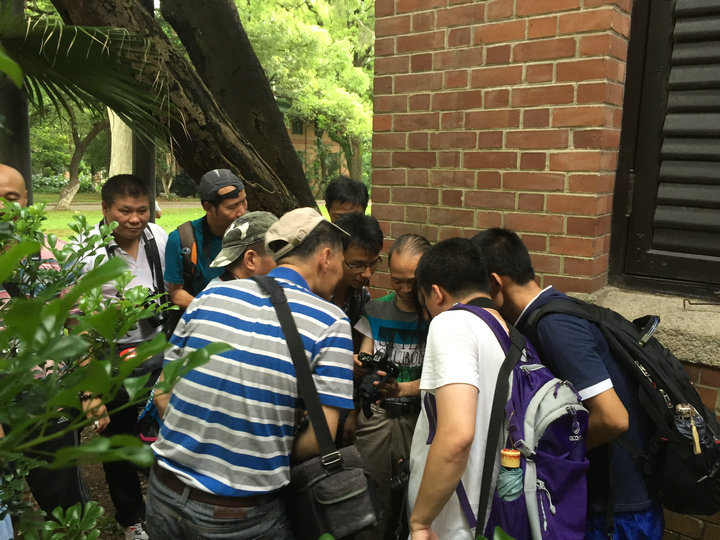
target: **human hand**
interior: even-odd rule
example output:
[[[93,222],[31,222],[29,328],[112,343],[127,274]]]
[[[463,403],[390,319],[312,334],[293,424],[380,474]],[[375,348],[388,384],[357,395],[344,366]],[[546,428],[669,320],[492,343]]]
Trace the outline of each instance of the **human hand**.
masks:
[[[439,537],[435,531],[428,527],[411,531],[411,540],[439,540]]]
[[[93,430],[98,434],[105,430],[110,423],[110,419],[107,410],[105,406],[100,398],[95,398],[82,401],[83,412],[85,413],[87,418],[93,420]]]

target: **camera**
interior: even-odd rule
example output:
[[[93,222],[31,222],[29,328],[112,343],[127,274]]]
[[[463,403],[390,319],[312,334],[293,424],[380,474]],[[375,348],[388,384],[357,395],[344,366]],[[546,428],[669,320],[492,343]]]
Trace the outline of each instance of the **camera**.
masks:
[[[371,371],[361,381],[358,392],[366,418],[370,418],[373,414],[370,405],[378,400],[377,392],[379,386],[389,379],[398,377],[399,371],[398,366],[388,359],[388,353],[385,351],[379,351],[372,355],[362,352],[358,354],[358,359],[361,363],[363,368]],[[381,377],[377,372],[382,371],[387,374]],[[378,385],[373,384],[377,381]]]

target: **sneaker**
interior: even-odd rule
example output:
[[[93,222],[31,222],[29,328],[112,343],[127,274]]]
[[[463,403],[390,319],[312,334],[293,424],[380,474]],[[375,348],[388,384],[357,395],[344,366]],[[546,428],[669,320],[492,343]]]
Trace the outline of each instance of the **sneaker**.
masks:
[[[135,524],[126,528],[125,529],[125,540],[149,540],[149,536],[143,529],[142,523],[139,522]]]

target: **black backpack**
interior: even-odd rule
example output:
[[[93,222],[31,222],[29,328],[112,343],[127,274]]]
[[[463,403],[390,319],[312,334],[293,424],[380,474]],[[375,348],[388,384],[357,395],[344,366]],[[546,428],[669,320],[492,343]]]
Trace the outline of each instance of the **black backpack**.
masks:
[[[621,437],[616,441],[635,461],[636,465],[643,474],[649,492],[669,510],[686,514],[712,514],[720,510],[720,480],[717,473],[720,468],[720,429],[714,413],[705,406],[679,360],[652,335],[660,321],[658,316],[645,316],[631,322],[610,309],[573,299],[551,301],[532,312],[527,322],[533,334],[540,319],[549,313],[562,313],[592,322],[599,328],[606,339],[614,359],[623,367],[637,377],[639,401],[653,422],[657,430],[642,453]]]

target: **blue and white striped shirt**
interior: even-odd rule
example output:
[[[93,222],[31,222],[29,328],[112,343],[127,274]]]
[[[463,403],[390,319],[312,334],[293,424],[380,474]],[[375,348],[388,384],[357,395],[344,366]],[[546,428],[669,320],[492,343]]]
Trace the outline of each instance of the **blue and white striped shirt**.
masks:
[[[189,306],[170,341],[173,346],[166,355],[165,361],[175,360],[210,343],[225,342],[234,348],[221,354],[211,356],[206,364],[193,370],[175,384],[158,441],[152,445],[161,466],[171,470],[187,485],[219,495],[240,497],[275,491],[289,482],[289,467],[298,395],[294,366],[273,306],[254,280],[244,279],[210,284]],[[305,280],[294,270],[279,266],[269,274],[283,287],[310,362],[320,400],[324,405],[352,409],[352,342],[349,323],[341,309],[311,292]]]

